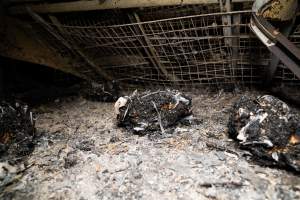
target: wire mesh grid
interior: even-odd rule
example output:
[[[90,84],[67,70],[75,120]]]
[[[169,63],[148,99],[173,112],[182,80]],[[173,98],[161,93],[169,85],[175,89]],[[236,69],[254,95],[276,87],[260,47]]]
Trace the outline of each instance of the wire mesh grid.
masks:
[[[52,35],[46,30],[38,23],[35,22],[31,24],[31,25],[27,30],[29,34],[30,34],[45,48],[47,48],[54,52],[57,57],[65,58],[67,62],[71,65],[73,69],[72,68],[71,72],[75,73],[76,76],[79,76],[83,78],[88,79],[96,80],[95,73],[94,71],[90,69],[87,65],[74,51],[63,44],[62,45],[62,41]]]
[[[195,87],[204,85],[213,86],[220,86],[238,84],[254,85],[261,82],[270,58],[269,52],[249,30],[250,10],[241,10],[240,4],[237,11],[221,13],[219,5],[200,5],[161,7],[145,9],[112,10],[71,14],[61,14],[53,16],[43,16],[52,31],[68,44],[69,48],[57,47],[57,38],[48,40],[54,49],[64,49],[64,52],[71,52],[67,56],[76,56],[80,52],[79,57],[85,56],[76,60],[78,66],[76,70],[91,79],[101,78],[118,80],[127,84],[135,84],[149,86],[157,85]],[[298,82],[297,78],[285,67],[281,66],[276,75],[276,80]],[[91,64],[104,71],[106,76],[94,69],[87,73],[79,68],[89,68]],[[238,18],[237,23],[227,24],[223,22],[223,16],[229,16],[233,19]],[[231,34],[225,34],[225,29],[233,30]],[[299,41],[298,36],[292,36],[295,42]],[[44,34],[40,37],[45,38]]]

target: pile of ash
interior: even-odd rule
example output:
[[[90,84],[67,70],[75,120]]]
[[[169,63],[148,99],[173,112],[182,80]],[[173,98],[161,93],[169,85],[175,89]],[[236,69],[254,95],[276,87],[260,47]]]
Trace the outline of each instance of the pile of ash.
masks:
[[[115,111],[117,115],[118,125],[136,133],[142,135],[156,133],[162,133],[168,132],[173,129],[168,129],[174,125],[181,120],[191,115],[192,100],[187,96],[177,91],[173,90],[168,90],[164,91],[146,92],[140,94],[136,91],[130,96],[120,97],[115,104]]]
[[[13,103],[13,104],[3,101],[0,104],[0,161],[8,161],[12,162],[21,160],[25,156],[32,152],[34,145],[33,141],[35,134],[35,125],[33,115],[30,111],[27,105],[23,105],[19,103]]]
[[[82,88],[80,92],[82,96],[86,99],[93,101],[108,102],[114,102],[121,96],[120,93],[121,90],[118,84],[118,82],[114,81],[111,82],[103,83],[90,82],[86,82],[82,84]]]
[[[252,159],[262,165],[271,166],[277,166],[281,168],[289,169],[296,172],[300,172],[300,116],[298,111],[294,108],[290,107],[282,101],[270,95],[266,95],[256,99],[252,99],[243,95],[235,104],[233,108],[233,112],[230,118],[229,125],[229,134],[234,138],[240,141],[240,147],[249,150],[253,155]]]

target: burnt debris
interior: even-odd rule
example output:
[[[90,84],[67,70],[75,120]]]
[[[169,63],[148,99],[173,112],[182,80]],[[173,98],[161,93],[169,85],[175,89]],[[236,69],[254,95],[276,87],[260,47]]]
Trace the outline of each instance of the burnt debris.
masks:
[[[173,129],[168,129],[176,124],[181,120],[192,114],[191,110],[192,102],[191,98],[183,94],[178,91],[172,90],[167,90],[165,91],[145,92],[140,94],[136,91],[130,96],[120,97],[115,104],[115,111],[117,115],[118,126],[121,126],[136,133],[141,135],[157,133],[163,134]]]
[[[121,90],[117,81],[113,81],[104,83],[89,82],[85,82],[81,90],[81,95],[85,98],[92,101],[109,102],[114,102],[121,96],[120,92]]]
[[[9,160],[11,162],[21,160],[25,156],[32,152],[34,145],[33,141],[35,134],[35,121],[32,113],[27,106],[17,102],[15,103],[10,103],[3,101],[0,104],[0,162]]]
[[[297,110],[289,106],[284,102],[273,96],[269,95],[265,95],[255,99],[243,96],[236,102],[233,108],[233,112],[230,118],[229,125],[229,134],[234,138],[238,140],[241,148],[248,150],[252,153],[254,161],[266,166],[277,166],[281,168],[289,169],[293,171],[300,172],[300,116]]]

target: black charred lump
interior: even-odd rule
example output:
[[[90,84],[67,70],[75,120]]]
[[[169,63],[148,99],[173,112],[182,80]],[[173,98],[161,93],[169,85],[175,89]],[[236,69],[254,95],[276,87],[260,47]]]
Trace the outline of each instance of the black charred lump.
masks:
[[[34,145],[33,141],[35,134],[34,122],[33,115],[30,111],[27,105],[23,105],[19,103],[10,103],[2,101],[0,104],[0,161],[16,161],[22,158],[32,152]]]
[[[184,118],[192,114],[191,110],[192,104],[191,98],[177,91],[172,90],[168,90],[164,91],[146,92],[139,94],[135,92],[130,96],[120,97],[115,104],[115,111],[117,115],[118,125],[126,128],[134,132],[142,135],[150,133],[158,132],[163,133],[169,128]]]
[[[294,108],[290,107],[284,102],[271,95],[266,95],[256,99],[248,98],[250,97],[243,96],[235,103],[232,114],[229,121],[229,132],[230,136],[238,140],[241,148],[249,150],[253,156],[253,160],[258,162],[260,164],[267,166],[277,166],[281,168],[289,169],[293,171],[300,172],[300,113]]]

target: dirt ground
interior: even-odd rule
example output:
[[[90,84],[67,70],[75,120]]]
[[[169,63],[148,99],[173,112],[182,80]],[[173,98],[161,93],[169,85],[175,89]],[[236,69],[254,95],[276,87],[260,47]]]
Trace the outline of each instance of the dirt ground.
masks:
[[[16,181],[9,186],[2,194],[2,199],[76,199],[80,200],[107,199],[255,199],[282,199],[287,200],[300,199],[300,177],[287,171],[259,166],[249,160],[249,153],[236,148],[235,142],[227,137],[227,122],[233,102],[243,94],[252,95],[259,95],[258,92],[246,92],[234,94],[221,92],[212,94],[202,94],[192,95],[194,117],[200,120],[200,124],[189,126],[178,126],[173,134],[156,138],[134,135],[121,128],[116,127],[113,103],[91,102],[79,97],[62,99],[40,106],[34,110],[37,114],[36,126],[39,137],[34,151],[27,160],[26,167]]]

